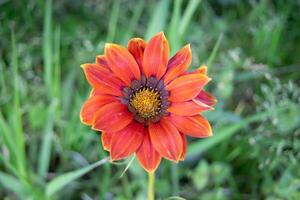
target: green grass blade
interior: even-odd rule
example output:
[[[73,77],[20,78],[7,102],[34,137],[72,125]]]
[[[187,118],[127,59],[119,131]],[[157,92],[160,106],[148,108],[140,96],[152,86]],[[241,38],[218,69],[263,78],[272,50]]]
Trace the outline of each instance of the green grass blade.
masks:
[[[108,32],[106,41],[109,42],[113,42],[115,39],[116,30],[117,26],[118,19],[120,7],[120,1],[118,0],[114,0],[112,10],[110,17],[109,23],[108,26]]]
[[[281,106],[283,107],[278,107],[274,109],[271,109],[267,111],[255,114],[255,115],[248,117],[244,119],[240,122],[236,124],[230,125],[232,126],[221,127],[215,130],[214,131],[215,135],[209,138],[193,143],[189,146],[189,150],[187,156],[188,157],[193,157],[198,155],[204,152],[226,139],[238,132],[238,131],[251,123],[259,121],[269,116],[273,116],[276,113],[281,113],[285,111],[290,107],[287,106]]]
[[[187,29],[189,24],[190,24],[192,17],[194,14],[197,8],[201,1],[202,0],[191,0],[188,5],[184,13],[180,23],[179,32],[179,36],[182,37],[183,37]]]
[[[52,19],[52,0],[46,0],[45,6],[44,17],[44,21],[43,40],[43,52],[44,72],[44,80],[46,84],[48,91],[50,94],[51,97],[52,95],[52,41],[51,27]]]
[[[55,178],[47,184],[46,189],[46,195],[49,196],[53,195],[55,193],[66,186],[67,185],[78,178],[89,172],[95,168],[108,162],[108,158],[105,158],[92,164],[83,168],[70,172],[63,174]]]
[[[0,173],[0,185],[2,185],[2,187],[7,189],[8,190],[12,191],[16,193],[21,197],[24,197],[28,196],[28,192],[27,190],[19,180],[12,176],[8,174],[1,172]]]
[[[161,0],[157,6],[155,8],[150,22],[146,32],[145,37],[147,40],[157,33],[164,30],[167,21],[169,9],[170,0]]]
[[[221,42],[223,38],[223,34],[222,32],[219,36],[217,41],[214,47],[212,52],[209,57],[207,63],[206,63],[208,67],[211,67],[212,64],[215,59],[217,53],[220,46]]]
[[[171,55],[172,55],[177,51],[178,51],[181,45],[181,38],[180,38],[178,33],[180,21],[181,9],[182,4],[182,0],[175,0],[173,10],[172,16],[170,24],[169,33],[168,33],[171,49]]]
[[[55,117],[55,111],[58,104],[58,102],[54,100],[53,101],[51,105],[48,110],[47,123],[46,123],[44,132],[43,139],[41,146],[40,155],[39,153],[39,158],[38,173],[41,177],[45,177],[47,173],[51,156],[51,151],[53,135],[53,129]]]
[[[16,148],[16,155],[18,166],[18,170],[21,175],[25,177],[26,176],[26,172],[25,151],[25,143],[23,130],[22,125],[22,120],[21,115],[22,117],[20,106],[19,86],[18,67],[18,62],[15,35],[13,30],[12,32],[11,39],[12,51],[12,55],[11,60],[13,71],[14,91],[13,118],[13,125],[14,129],[12,130],[15,131],[8,136],[10,137],[14,137],[15,135],[15,138],[11,138],[17,145],[17,146],[13,148]]]

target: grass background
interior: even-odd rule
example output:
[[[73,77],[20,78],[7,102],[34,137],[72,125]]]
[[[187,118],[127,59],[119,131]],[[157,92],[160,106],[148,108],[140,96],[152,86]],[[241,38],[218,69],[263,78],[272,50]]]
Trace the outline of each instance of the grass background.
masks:
[[[0,199],[117,199],[146,199],[147,187],[147,175],[133,158],[117,163],[107,163],[107,153],[101,149],[99,133],[93,131],[80,123],[79,116],[80,107],[89,94],[89,87],[79,66],[83,63],[94,61],[96,55],[102,54],[105,42],[115,42],[125,45],[131,37],[141,37],[147,39],[159,31],[164,31],[169,40],[172,55],[186,43],[191,43],[193,54],[192,70],[204,63],[209,66],[209,74],[213,79],[208,88],[219,100],[215,110],[204,115],[213,123],[214,137],[202,140],[189,138],[189,148],[186,160],[178,165],[164,160],[157,172],[156,189],[157,199],[166,199],[172,196],[179,196],[186,199],[209,199],[213,200],[234,199],[300,199],[300,173],[299,169],[300,149],[300,56],[300,2],[295,0],[261,1],[216,0],[191,0],[131,1],[127,0],[103,1],[89,0],[85,1],[73,0],[0,0]],[[122,175],[129,162],[130,168]]]

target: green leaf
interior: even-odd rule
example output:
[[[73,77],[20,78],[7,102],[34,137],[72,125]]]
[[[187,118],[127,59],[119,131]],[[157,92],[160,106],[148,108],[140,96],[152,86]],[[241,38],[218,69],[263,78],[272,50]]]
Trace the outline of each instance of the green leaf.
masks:
[[[3,187],[16,193],[21,197],[24,197],[28,195],[28,191],[27,190],[24,186],[19,180],[12,176],[8,174],[1,172],[0,173],[0,185],[4,186]]]
[[[207,62],[207,66],[210,67],[215,59],[216,55],[220,45],[223,38],[223,34],[222,32],[219,36],[217,41],[214,47],[212,52],[209,57]]]
[[[164,200],[185,200],[187,199],[177,196],[171,196],[173,197],[169,197],[166,199]]]
[[[114,0],[112,9],[109,22],[107,38],[106,41],[109,42],[113,42],[115,40],[115,36],[117,27],[118,18],[120,7],[120,1],[118,0]]]
[[[78,178],[79,178],[82,176],[95,168],[108,162],[108,158],[105,158],[85,167],[71,172],[68,172],[59,176],[55,178],[46,185],[46,195],[49,196],[53,195],[55,193]]]
[[[191,0],[188,5],[184,13],[180,23],[179,32],[179,36],[182,37],[183,37],[185,32],[187,29],[188,25],[189,25],[193,15],[194,14],[196,10],[198,5],[200,4],[201,0]]]
[[[154,10],[151,20],[146,33],[145,38],[148,39],[149,39],[154,35],[159,32],[164,30],[166,23],[168,15],[169,9],[170,0],[161,0]]]

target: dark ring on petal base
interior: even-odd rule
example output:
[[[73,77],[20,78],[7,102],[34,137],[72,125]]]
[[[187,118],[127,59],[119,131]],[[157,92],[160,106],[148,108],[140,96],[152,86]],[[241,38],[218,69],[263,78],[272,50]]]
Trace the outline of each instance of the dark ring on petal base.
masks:
[[[153,77],[146,78],[143,75],[140,80],[132,80],[130,87],[126,87],[122,90],[123,96],[121,99],[122,103],[128,106],[128,110],[134,114],[135,120],[146,125],[150,122],[157,122],[161,119],[159,118],[169,115],[169,113],[167,110],[171,103],[168,100],[169,94],[165,87],[164,82]]]

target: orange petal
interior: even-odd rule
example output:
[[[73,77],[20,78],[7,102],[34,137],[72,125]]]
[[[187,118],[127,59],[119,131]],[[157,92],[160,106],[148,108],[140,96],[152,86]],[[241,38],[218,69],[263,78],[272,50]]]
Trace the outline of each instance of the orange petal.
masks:
[[[149,134],[148,129],[145,129],[144,134],[144,139],[141,145],[137,151],[137,158],[142,167],[148,172],[151,173],[155,171],[158,167],[161,160],[161,156],[159,154],[155,149],[152,144]]]
[[[168,109],[169,112],[177,115],[184,116],[191,116],[196,115],[202,112],[213,108],[199,101],[192,99],[192,100],[184,102],[175,102],[171,103],[171,105]]]
[[[162,156],[168,159],[173,161],[178,162],[182,153],[183,149],[183,146],[181,137],[176,127],[170,122],[164,119],[161,119],[159,123],[151,124],[149,126],[149,131],[152,143],[154,147],[159,153]]]
[[[107,71],[107,69],[99,65],[95,64],[83,64],[82,67],[84,71],[86,77],[91,86],[98,89],[99,90],[103,93],[108,94],[119,96],[122,96],[121,87],[122,89],[123,83],[112,73]]]
[[[183,161],[185,158],[187,150],[187,140],[185,135],[181,133],[180,134],[182,138],[183,144],[183,151],[180,157],[180,161]]]
[[[111,72],[111,70],[110,70],[104,55],[100,55],[96,56],[96,64],[97,64],[105,68],[105,70],[106,68],[108,72]]]
[[[104,93],[100,90],[95,88],[92,88],[92,89],[89,96],[90,97],[102,95],[108,95]]]
[[[167,85],[166,88],[170,93],[169,100],[173,102],[181,102],[189,100],[197,96],[202,89],[210,80],[207,76],[200,73],[193,73],[189,74],[183,75],[177,78]]]
[[[123,129],[121,131],[114,133],[111,140],[111,144],[110,155],[112,161],[117,160],[123,159],[129,156],[137,150],[143,141],[144,133],[144,125],[133,121],[133,122]]]
[[[135,60],[134,58],[127,49],[119,45],[115,44],[106,44],[105,47],[105,57],[107,61],[108,65],[114,74],[122,80],[127,86],[130,85],[131,81],[135,79],[139,80],[140,78],[140,71],[138,65]]]
[[[133,119],[133,114],[128,111],[127,107],[119,102],[113,102],[104,106],[97,111],[93,119],[93,124],[92,128],[95,130],[102,131],[110,132],[111,133],[119,131],[127,126]]]
[[[117,100],[117,98],[113,96],[109,95],[103,95],[99,96],[94,96],[88,99],[83,105],[80,112],[80,116],[81,122],[87,125],[91,125],[93,121],[93,118],[97,111],[103,106],[107,104]]]
[[[110,151],[111,145],[111,141],[112,135],[111,133],[103,132],[101,134],[101,139],[104,150],[109,151]]]
[[[200,115],[194,116],[185,117],[173,115],[172,114],[169,118],[172,122],[178,129],[181,132],[187,135],[194,137],[200,138],[204,138],[210,136],[212,136],[212,131],[211,127],[209,123],[205,118]]]
[[[127,47],[129,52],[132,54],[140,68],[141,72],[142,70],[142,64],[144,52],[146,46],[146,42],[143,39],[139,38],[133,38],[128,42],[128,46]]]
[[[196,96],[195,100],[199,101],[211,107],[214,106],[217,102],[216,98],[211,94],[203,90],[201,90],[199,94]]]
[[[147,77],[154,76],[158,79],[160,79],[164,74],[166,72],[169,54],[169,47],[168,42],[163,32],[161,32],[156,35],[150,39],[146,46],[144,53],[143,64],[143,71],[146,76]]]
[[[189,44],[188,44],[179,51],[169,60],[166,74],[164,76],[164,80],[165,84],[169,83],[171,81],[184,73],[188,68],[191,63],[192,59],[192,54],[191,49]]]
[[[207,66],[203,65],[201,66],[197,69],[194,71],[201,73],[205,75],[207,75]]]

